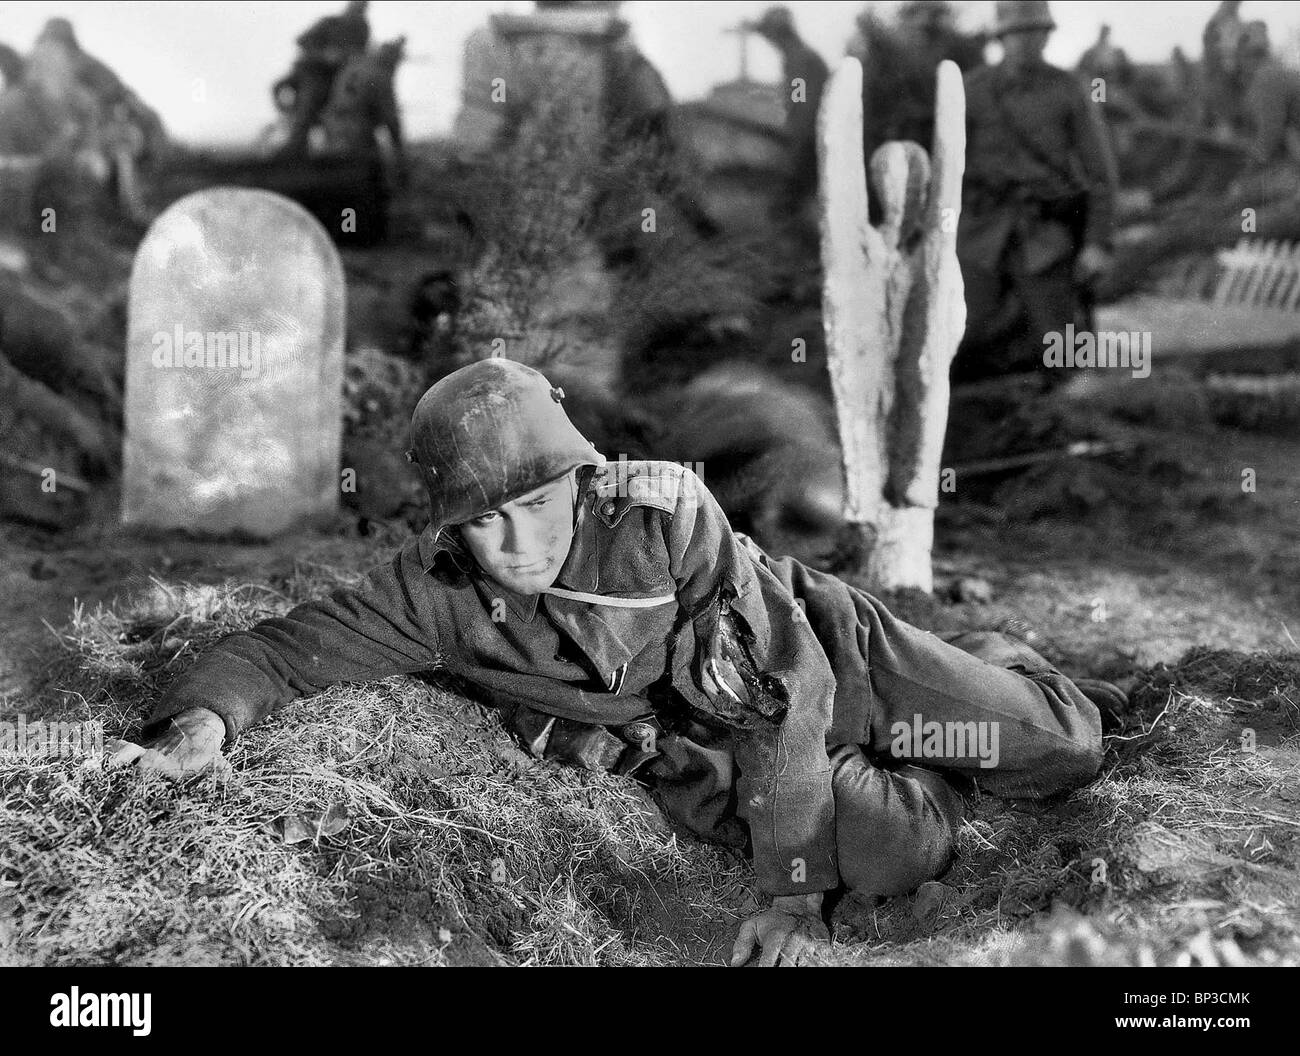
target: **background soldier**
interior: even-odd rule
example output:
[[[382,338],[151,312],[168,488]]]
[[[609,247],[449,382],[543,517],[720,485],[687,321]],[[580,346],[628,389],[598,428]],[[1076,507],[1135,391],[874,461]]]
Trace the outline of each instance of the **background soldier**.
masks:
[[[1239,122],[1240,72],[1238,58],[1243,25],[1239,14],[1240,0],[1223,0],[1204,28],[1202,36],[1204,77],[1203,122],[1210,127],[1222,126],[1230,128]]]
[[[958,244],[968,306],[967,336],[955,364],[955,377],[970,378],[1033,368],[1041,361],[1043,335],[1071,324],[1087,329],[1089,286],[1108,268],[1117,181],[1116,167],[1101,114],[1075,76],[1046,63],[1041,56],[1054,23],[1047,2],[1008,0],[998,3],[996,32],[1006,55],[1000,66],[979,68],[966,76],[968,143],[967,166]]]
[[[394,86],[397,68],[405,57],[405,37],[379,45],[373,52],[353,56],[336,78],[328,102],[319,115],[327,150],[347,153],[360,158],[378,156],[380,146],[376,136],[381,130],[386,133],[395,171],[400,181],[406,168],[405,144]]]
[[[1195,190],[1163,213],[1149,235],[1125,246],[1115,276],[1142,276],[1170,258],[1233,245],[1243,236],[1243,209],[1251,210],[1255,230],[1275,239],[1300,238],[1300,72],[1271,56],[1267,24],[1254,20],[1238,27],[1233,64],[1239,75],[1239,97],[1232,102],[1239,126],[1231,130],[1221,124],[1214,135],[1237,168],[1230,181],[1206,181],[1203,171],[1188,168]]]
[[[365,0],[351,0],[341,15],[323,17],[296,39],[300,53],[290,73],[273,86],[272,95],[278,108],[288,107],[290,112],[290,128],[283,154],[300,156],[306,153],[312,128],[317,125],[330,98],[335,79],[351,58],[365,54],[370,37]]]
[[[1240,60],[1244,90],[1244,122],[1250,134],[1250,149],[1253,160],[1260,166],[1281,167],[1289,190],[1295,191],[1296,170],[1300,167],[1300,72],[1272,57],[1267,25],[1259,20],[1245,24],[1240,44]]]
[[[783,210],[791,206],[798,207],[813,194],[817,185],[816,119],[821,97],[829,75],[828,67],[820,55],[800,38],[788,7],[780,6],[767,9],[762,18],[746,27],[770,42],[781,53],[783,66],[783,88],[786,112],[786,132],[789,150],[790,173]]]
[[[1111,81],[1126,83],[1131,73],[1131,65],[1125,51],[1112,43],[1112,27],[1106,23],[1100,27],[1097,41],[1085,51],[1078,61],[1076,68],[1078,73],[1088,78],[1098,77]]]
[[[1271,237],[1294,237],[1300,226],[1300,71],[1272,57],[1267,24],[1257,21],[1246,23],[1241,34],[1239,64],[1243,82],[1242,114],[1247,152],[1245,170],[1229,188],[1224,234],[1239,226],[1242,207],[1255,208],[1258,221]]]

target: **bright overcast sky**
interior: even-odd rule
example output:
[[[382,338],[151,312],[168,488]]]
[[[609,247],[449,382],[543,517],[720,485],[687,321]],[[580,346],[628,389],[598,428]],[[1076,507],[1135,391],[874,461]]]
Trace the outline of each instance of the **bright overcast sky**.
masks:
[[[72,19],[83,46],[113,67],[163,118],[174,137],[191,142],[235,143],[252,140],[273,115],[268,86],[290,67],[296,35],[321,15],[342,10],[343,2],[109,2],[86,0],[55,2],[0,3],[0,39],[25,52],[47,18],[60,14]],[[379,41],[405,33],[410,60],[399,73],[398,92],[411,137],[448,131],[458,105],[461,51],[465,35],[495,11],[529,11],[531,2],[415,2],[375,0],[370,4],[372,36]],[[767,8],[767,2],[694,2],[642,0],[622,5],[642,50],[661,70],[677,99],[697,98],[738,72],[738,44],[724,29]],[[1199,57],[1201,28],[1218,4],[1213,0],[1182,2],[1056,2],[1052,7],[1060,28],[1050,46],[1049,59],[1071,65],[1105,20],[1114,26],[1114,40],[1137,61],[1160,61],[1178,44],[1192,57]],[[808,0],[790,4],[804,37],[832,63],[843,53],[857,14],[868,5],[850,0]],[[1268,21],[1276,44],[1293,45],[1300,37],[1300,5],[1293,2],[1246,2],[1242,15]],[[751,45],[751,76],[774,80],[779,68],[774,52],[758,40]],[[992,19],[992,2],[963,4],[966,24]],[[194,101],[194,83],[203,80],[203,100]],[[882,11],[897,5],[879,2]]]

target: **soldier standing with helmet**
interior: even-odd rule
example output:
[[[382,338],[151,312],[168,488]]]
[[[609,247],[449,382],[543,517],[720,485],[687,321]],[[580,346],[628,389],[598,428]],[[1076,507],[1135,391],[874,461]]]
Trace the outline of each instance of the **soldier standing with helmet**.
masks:
[[[789,8],[777,5],[767,10],[758,21],[744,24],[746,28],[764,38],[781,54],[786,115],[785,133],[787,138],[789,171],[780,211],[799,210],[815,193],[817,186],[816,120],[822,94],[829,77],[828,67],[819,54],[800,37]]]
[[[286,142],[281,149],[282,155],[295,157],[307,154],[311,130],[318,124],[328,102],[335,79],[351,58],[365,54],[369,45],[370,31],[366,15],[368,0],[349,0],[342,14],[323,17],[298,37],[296,42],[300,52],[289,74],[272,87],[272,96],[278,109],[286,110],[290,125]]]
[[[1054,24],[1048,3],[1038,0],[999,0],[995,33],[1005,49],[1003,62],[966,73],[967,119],[967,163],[957,244],[968,305],[967,336],[955,361],[954,378],[967,379],[1041,368],[1044,333],[1063,332],[1068,323],[1088,330],[1090,288],[1109,269],[1118,174],[1099,106],[1073,74],[1044,62],[1042,54]]]

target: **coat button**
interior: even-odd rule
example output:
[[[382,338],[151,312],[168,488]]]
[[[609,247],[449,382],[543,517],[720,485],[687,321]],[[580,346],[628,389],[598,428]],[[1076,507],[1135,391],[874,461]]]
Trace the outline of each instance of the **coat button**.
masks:
[[[654,726],[647,722],[634,721],[623,727],[622,732],[625,739],[631,743],[642,745],[653,744],[656,738],[656,734]]]
[[[601,511],[604,515],[609,516],[615,512],[616,506],[614,501],[610,500],[602,504]]]

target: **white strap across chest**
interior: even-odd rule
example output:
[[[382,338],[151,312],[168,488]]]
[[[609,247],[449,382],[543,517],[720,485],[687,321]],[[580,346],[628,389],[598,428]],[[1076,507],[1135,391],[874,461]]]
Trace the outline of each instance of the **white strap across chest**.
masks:
[[[551,587],[545,589],[542,593],[568,600],[621,608],[650,608],[674,602],[678,599],[675,594],[642,598],[618,598]]]

